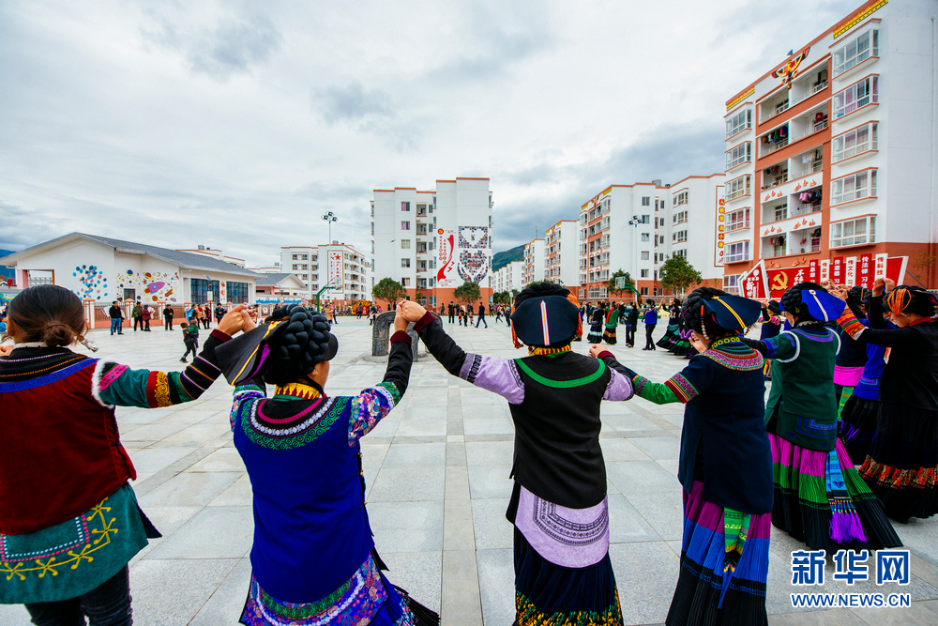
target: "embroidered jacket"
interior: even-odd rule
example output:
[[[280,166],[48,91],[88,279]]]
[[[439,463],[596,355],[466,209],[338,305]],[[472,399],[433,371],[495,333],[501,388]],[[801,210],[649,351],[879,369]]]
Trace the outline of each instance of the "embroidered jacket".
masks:
[[[624,375],[612,369],[603,361],[568,351],[513,360],[502,359],[466,353],[446,333],[441,324],[429,313],[414,326],[432,355],[451,373],[477,386],[499,394],[507,400],[515,427],[514,460],[511,474],[518,483],[539,498],[567,508],[583,509],[595,506],[605,498],[607,487],[605,467],[599,442],[601,400],[624,401],[633,396],[632,382]]]
[[[352,397],[328,397],[307,386],[290,385],[268,400],[263,384],[251,381],[235,389],[231,420],[235,446],[243,459],[252,484],[254,517],[254,539],[251,556],[254,578],[264,591],[280,602],[297,603],[318,602],[341,592],[366,560],[374,546],[365,505],[359,439],[369,432],[396,406],[407,387],[413,358],[408,333],[398,332],[392,336],[388,365],[383,382]]]
[[[695,479],[703,481],[703,494],[706,501],[749,514],[770,513],[773,505],[773,491],[771,451],[764,420],[764,401],[763,356],[735,338],[726,338],[714,342],[708,350],[693,357],[684,369],[663,383],[652,383],[645,377],[634,375],[635,391],[643,398],[658,404],[680,402],[686,405],[682,433],[678,477],[685,491],[690,492]]]
[[[136,474],[130,459],[120,442],[114,405],[152,408],[192,401],[200,396],[221,373],[215,364],[214,347],[230,337],[215,329],[198,358],[183,372],[162,372],[130,369],[126,366],[87,357],[67,349],[18,348],[8,357],[0,359],[0,414],[3,418],[5,440],[8,446],[0,466],[0,533],[13,535],[29,533],[64,522],[84,513],[116,491]]]

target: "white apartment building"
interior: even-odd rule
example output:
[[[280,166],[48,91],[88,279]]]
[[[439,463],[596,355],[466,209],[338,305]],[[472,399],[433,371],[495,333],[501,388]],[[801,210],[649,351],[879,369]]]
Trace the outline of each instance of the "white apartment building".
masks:
[[[750,84],[726,103],[726,205],[724,251],[724,286],[734,292],[742,275],[763,261],[773,298],[799,278],[868,285],[884,274],[905,283],[905,267],[931,288],[938,286],[935,267],[913,269],[914,260],[923,253],[935,253],[938,230],[935,189],[938,184],[936,125],[936,5],[935,0],[868,1]]]
[[[366,256],[351,246],[334,242],[316,246],[287,246],[281,248],[281,267],[283,272],[289,272],[297,275],[307,288],[305,296],[314,301],[318,290],[328,285],[335,288],[323,291],[320,297],[321,301],[332,301],[340,303],[348,303],[371,299],[371,266]]]
[[[703,280],[722,279],[722,265],[719,261],[719,251],[714,242],[718,241],[719,225],[714,216],[723,200],[724,184],[724,174],[717,173],[709,176],[690,176],[667,186],[666,196],[656,212],[656,243],[654,280],[660,281],[659,269],[664,260],[674,255],[683,256],[701,275]],[[657,284],[659,295],[664,291]]]
[[[493,293],[505,292],[512,293],[513,289],[520,292],[523,288],[522,283],[522,270],[524,263],[521,261],[514,261],[502,267],[493,274],[492,285]]]
[[[544,239],[535,239],[525,245],[521,277],[522,289],[533,283],[543,281],[545,277],[546,260]]]
[[[578,226],[576,220],[561,220],[545,232],[544,244],[546,257],[545,262],[545,280],[561,284],[575,290],[579,284],[578,267],[579,255]]]
[[[419,297],[425,304],[435,307],[440,303],[455,300],[453,291],[465,282],[476,282],[480,286],[483,301],[488,301],[491,294],[492,218],[492,196],[488,178],[457,178],[453,180],[436,180],[436,190],[420,191],[415,188],[376,189],[371,204],[374,268],[374,284],[387,276],[402,283],[411,298]]]

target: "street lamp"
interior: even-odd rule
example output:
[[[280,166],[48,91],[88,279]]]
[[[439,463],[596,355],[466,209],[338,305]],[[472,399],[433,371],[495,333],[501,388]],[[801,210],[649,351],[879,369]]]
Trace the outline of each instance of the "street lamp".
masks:
[[[637,235],[638,231],[638,226],[642,223],[640,217],[637,215],[633,215],[631,220],[627,223],[634,227],[633,236],[633,247],[635,258],[635,264],[633,267],[635,273],[633,276],[633,284],[637,285],[637,280],[640,275],[640,271],[638,267],[638,239]],[[638,297],[636,293],[636,302],[638,301]]]
[[[331,232],[331,227],[332,223],[336,222],[337,218],[333,212],[329,211],[322,216],[322,219],[327,222],[329,230],[328,231],[329,236],[328,245],[332,245]]]

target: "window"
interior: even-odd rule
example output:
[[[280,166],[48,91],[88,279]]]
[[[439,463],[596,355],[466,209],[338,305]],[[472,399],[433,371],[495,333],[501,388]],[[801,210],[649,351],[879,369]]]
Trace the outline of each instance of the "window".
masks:
[[[407,287],[411,286],[410,285],[410,278],[406,277],[402,277],[401,282],[402,286]]]
[[[673,224],[677,224],[682,223],[687,221],[688,217],[688,211],[681,211],[673,215]]]
[[[404,212],[409,212],[410,210],[410,202],[401,202],[401,211]]]
[[[735,274],[731,275],[723,275],[723,290],[729,294],[739,295],[740,291],[739,288],[739,279],[742,274]]]
[[[833,59],[834,60],[833,71],[834,77],[848,70],[872,56],[878,56],[878,30],[871,30],[861,35],[856,39],[848,43],[834,52]]]
[[[688,230],[682,230],[676,232],[672,234],[672,242],[687,242],[687,236]]]
[[[675,250],[674,252],[674,256],[687,258],[687,250],[685,249],[681,249],[679,250]]]
[[[640,256],[642,261],[643,260],[649,260],[651,254],[647,251],[641,251]]]
[[[730,232],[747,228],[750,226],[750,211],[749,207],[744,209],[737,210],[726,214],[727,224],[727,231]]]
[[[644,269],[640,270],[640,277],[643,278],[648,278],[649,274],[649,270],[647,269]]]
[[[298,254],[292,254],[292,260],[298,260]]]
[[[750,195],[750,176],[746,175],[732,180],[726,183],[725,190],[726,200],[729,201],[745,195]]]
[[[665,241],[664,235],[660,235],[659,237],[658,235],[658,243],[660,244],[664,244],[664,239]]]
[[[648,287],[641,287],[640,290],[642,296],[648,296]]]
[[[678,194],[672,199],[672,206],[676,206],[688,203],[689,196],[688,191],[683,191]]]
[[[298,270],[299,268],[298,264],[293,264],[292,267],[293,270]]]
[[[726,137],[727,139],[743,131],[752,127],[752,109],[747,109],[742,111],[741,111],[726,121]]]
[[[402,221],[401,224],[401,230],[405,230],[408,231],[412,228],[410,228],[411,225],[409,221]]]
[[[650,216],[648,215],[643,215],[641,221],[642,224],[649,224],[650,222]]]
[[[877,150],[878,140],[878,123],[872,123],[860,127],[847,132],[842,135],[833,138],[832,162],[836,162],[851,158],[862,153],[873,150]]]
[[[742,242],[732,243],[727,246],[728,249],[726,258],[726,262],[729,263],[750,260],[750,241],[744,241]]]
[[[663,218],[656,218],[656,227],[663,227],[665,224],[665,218],[661,217]]]
[[[864,198],[872,197],[876,197],[876,176],[877,170],[873,169],[871,170],[865,170],[849,176],[831,181],[831,205],[841,204]]]
[[[226,281],[227,299],[228,303],[235,304],[246,304],[249,302],[248,291],[248,284],[249,283]],[[217,286],[218,281],[214,281]]]
[[[401,242],[401,249],[410,249],[411,247],[411,240],[409,239],[402,239]]]
[[[411,266],[410,261],[412,261],[408,258],[402,258],[401,261],[401,267],[405,268],[409,268]]]
[[[726,169],[727,171],[743,163],[751,161],[751,142],[745,142],[726,152]]]
[[[308,254],[302,254],[301,259],[304,260],[308,260]]]
[[[865,106],[878,103],[878,76],[870,76],[850,86],[834,95],[833,102],[833,115],[835,119],[851,113]]]
[[[644,206],[650,206],[650,197],[642,197],[642,200],[641,205]]]
[[[870,244],[875,243],[875,217],[871,216],[831,224],[831,242],[830,244],[831,248],[855,245]]]
[[[641,236],[641,241],[644,242],[649,242],[650,240],[650,235],[647,233],[642,233]]]
[[[219,281],[208,281],[204,279],[198,279],[190,278],[191,302],[195,304],[202,304],[209,301],[213,301],[217,302],[219,297]]]

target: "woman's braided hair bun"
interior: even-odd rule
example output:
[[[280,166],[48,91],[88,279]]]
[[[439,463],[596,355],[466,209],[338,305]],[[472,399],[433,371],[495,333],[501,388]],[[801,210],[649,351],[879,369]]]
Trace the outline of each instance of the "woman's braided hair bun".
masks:
[[[717,325],[715,315],[703,308],[703,300],[718,296],[728,295],[725,291],[709,287],[699,287],[689,294],[681,311],[681,316],[686,326],[692,328],[695,332],[703,334],[711,338],[715,338],[728,331]]]
[[[330,327],[325,316],[319,313],[313,313],[303,306],[295,304],[289,304],[275,308],[268,320],[272,322],[280,322],[286,326],[269,342],[270,352],[264,374],[265,381],[270,384],[283,385],[297,380],[311,373],[317,364],[325,360],[329,347]]]
[[[781,304],[785,311],[792,313],[798,321],[818,321],[810,313],[808,308],[803,302],[802,291],[807,290],[811,290],[827,292],[827,289],[817,283],[809,282],[801,282],[792,287],[783,294],[781,298]]]

